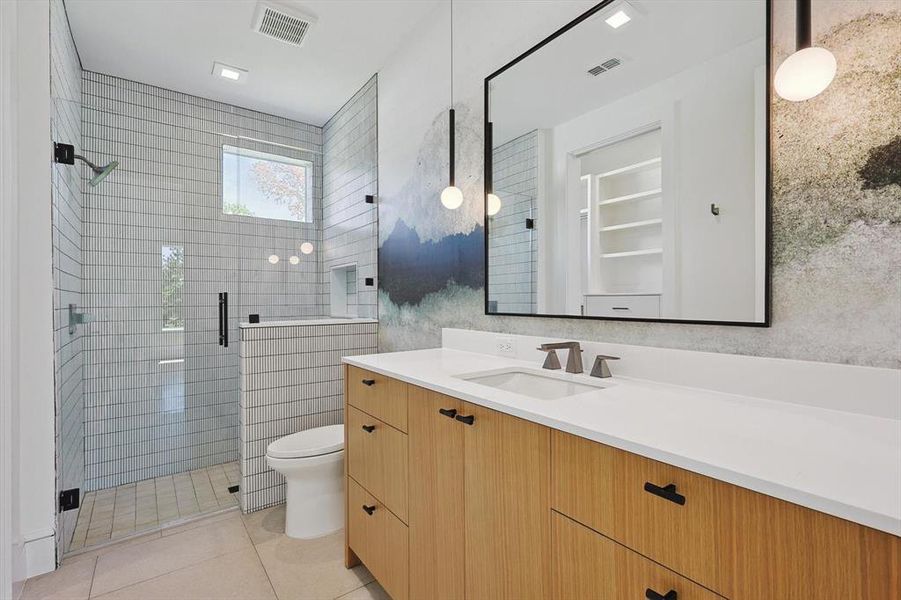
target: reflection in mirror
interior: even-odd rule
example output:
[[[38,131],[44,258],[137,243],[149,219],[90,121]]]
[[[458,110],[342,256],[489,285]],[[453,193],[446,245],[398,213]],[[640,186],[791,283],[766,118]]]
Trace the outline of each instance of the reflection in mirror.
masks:
[[[488,313],[727,322],[759,325],[767,322],[768,17],[765,0],[732,0],[728,2],[619,0],[600,6],[543,45],[487,79],[488,110],[487,160],[489,188],[500,200],[500,209],[486,218],[488,262],[486,289]]]

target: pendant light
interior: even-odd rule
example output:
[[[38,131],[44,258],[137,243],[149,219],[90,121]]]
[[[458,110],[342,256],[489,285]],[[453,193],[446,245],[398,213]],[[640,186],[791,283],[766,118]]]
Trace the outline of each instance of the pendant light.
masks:
[[[796,0],[796,52],[787,58],[778,68],[774,80],[774,87],[779,96],[790,101],[803,101],[815,97],[826,89],[832,81],[836,73],[836,59],[829,50],[812,46],[811,21],[811,0]]]
[[[486,212],[487,216],[494,216],[500,211],[501,205],[501,199],[493,192],[493,157],[489,156],[489,160],[488,167],[485,174],[486,180]],[[493,123],[488,122],[486,133],[486,151],[490,153],[493,148]]]
[[[441,193],[440,199],[445,208],[452,210],[459,208],[463,202],[463,196],[462,192],[455,184],[455,117],[453,93],[454,66],[453,17],[453,0],[450,0],[450,97],[449,120],[449,184]]]

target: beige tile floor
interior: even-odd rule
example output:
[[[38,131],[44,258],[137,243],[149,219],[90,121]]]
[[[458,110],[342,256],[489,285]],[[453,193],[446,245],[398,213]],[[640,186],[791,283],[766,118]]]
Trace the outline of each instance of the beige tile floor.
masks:
[[[294,540],[284,536],[284,505],[247,515],[234,510],[67,558],[57,571],[31,579],[24,585],[23,600],[48,599],[85,600],[89,598],[144,600],[268,599],[289,600],[388,600],[388,596],[362,565],[348,571],[343,565],[343,531],[315,540]]]
[[[158,528],[168,523],[237,506],[237,495],[229,492],[228,487],[239,483],[240,475],[238,463],[233,462],[188,472],[146,480],[103,490],[88,492],[83,499],[68,552],[78,551],[121,538],[133,536],[137,532]]]

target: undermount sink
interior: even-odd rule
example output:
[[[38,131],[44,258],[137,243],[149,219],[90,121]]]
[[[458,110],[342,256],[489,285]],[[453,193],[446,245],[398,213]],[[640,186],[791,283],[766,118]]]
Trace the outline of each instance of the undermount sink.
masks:
[[[581,382],[574,381],[568,375],[547,373],[521,368],[505,368],[456,376],[461,379],[489,387],[521,394],[538,399],[552,400],[600,390],[606,387],[589,381]]]

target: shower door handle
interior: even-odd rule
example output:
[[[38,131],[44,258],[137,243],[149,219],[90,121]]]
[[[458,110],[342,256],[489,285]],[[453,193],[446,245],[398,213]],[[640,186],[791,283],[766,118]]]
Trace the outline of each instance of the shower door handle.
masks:
[[[226,347],[228,347],[228,296],[227,292],[219,292],[218,298],[219,324],[219,345]]]

